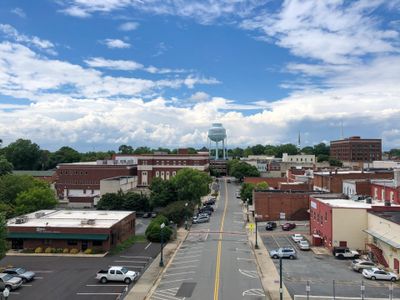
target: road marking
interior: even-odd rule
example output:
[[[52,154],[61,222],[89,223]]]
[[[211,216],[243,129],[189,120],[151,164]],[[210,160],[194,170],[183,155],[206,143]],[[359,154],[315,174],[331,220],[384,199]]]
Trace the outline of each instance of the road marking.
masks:
[[[241,221],[234,220],[233,223],[243,224],[245,222]]]
[[[160,284],[166,284],[176,282],[188,280],[193,280],[193,278],[184,278],[186,279],[181,279],[166,281],[161,281]]]
[[[141,259],[139,258],[151,260],[152,258],[153,257],[143,256],[120,256],[118,257],[125,258],[137,258]]]
[[[23,287],[31,287],[33,285],[26,284],[22,284]]]
[[[44,278],[43,277],[39,277],[35,276],[34,278],[35,280],[38,279],[40,280]]]
[[[215,274],[214,295],[214,300],[218,300],[219,296],[220,267],[221,261],[222,245],[222,241],[223,235],[222,235],[227,208],[228,200],[228,193],[227,184],[225,181],[225,203],[221,222],[220,229],[218,245],[217,254],[216,265]]]
[[[142,265],[141,266],[135,265],[128,265],[124,264],[123,266],[125,267],[134,268],[138,268],[142,269],[146,267]],[[108,266],[109,268],[113,266],[114,265],[110,265]]]
[[[242,212],[233,212],[234,215],[242,215],[244,213]]]
[[[333,296],[324,296],[308,295],[310,296],[304,295],[294,295],[294,300],[299,299],[303,299],[303,298],[307,299],[307,297],[310,298],[327,299],[333,299]],[[336,299],[341,299],[354,300],[358,300],[361,298],[359,297],[352,297],[336,296]],[[366,299],[381,300],[385,300],[388,298],[368,298]]]
[[[245,258],[237,257],[237,260],[250,261],[255,261],[255,259],[253,258]]]
[[[252,278],[258,278],[258,276],[257,271],[249,270],[245,270],[239,269],[239,271],[242,275]]]
[[[170,267],[169,270],[173,270],[171,269],[175,270],[180,269],[192,268],[196,268],[198,266],[196,265],[193,265],[189,266],[175,267]]]
[[[176,294],[179,288],[177,287],[178,288],[174,288],[162,290],[157,291],[150,297],[152,298],[164,300],[168,299],[177,300],[185,299],[186,298],[181,298],[175,297]]]
[[[244,291],[242,294],[242,296],[260,296],[265,297],[265,294],[263,290],[261,289],[251,289]]]
[[[164,276],[164,277],[175,276],[187,274],[192,274],[196,272],[194,271],[187,271],[187,272],[171,273],[166,273]]]
[[[55,271],[44,270],[40,270],[38,271],[36,270],[31,272],[38,273],[52,273]]]
[[[203,249],[201,249],[199,250],[186,251],[186,252],[181,251],[181,253],[176,254],[179,255],[186,255],[202,253],[203,251]]]
[[[127,260],[116,260],[113,262],[123,263],[127,263],[125,262],[132,263],[137,263],[142,264],[140,263],[146,264],[149,262],[147,261],[143,261]]]
[[[236,248],[236,251],[239,252],[244,252],[249,253],[252,252],[248,249],[246,249]]]
[[[207,240],[209,235],[210,229],[208,229],[208,233],[207,231],[205,238],[203,239],[206,241]]]
[[[88,284],[85,286],[90,287],[128,287],[128,285],[118,285],[102,284]]]
[[[152,243],[151,242],[143,249],[147,250],[150,246]]]
[[[198,255],[192,255],[182,256],[178,258],[175,259],[180,259],[195,258],[201,256],[200,254]]]
[[[79,292],[81,293],[76,293],[77,295],[82,296],[100,295],[121,295],[121,293],[113,292],[115,293],[108,292],[110,293],[99,293],[83,292]]]
[[[188,260],[190,261],[184,261],[174,262],[170,263],[175,265],[178,264],[182,264],[196,262],[200,261],[198,260]]]

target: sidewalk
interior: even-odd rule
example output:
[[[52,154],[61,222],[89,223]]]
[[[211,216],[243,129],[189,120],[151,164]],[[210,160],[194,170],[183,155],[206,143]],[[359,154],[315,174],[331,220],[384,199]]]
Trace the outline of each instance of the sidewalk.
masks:
[[[248,238],[256,259],[256,263],[257,263],[262,285],[266,295],[266,299],[275,300],[280,298],[279,287],[279,273],[269,255],[269,253],[262,240],[262,239],[258,233],[258,243],[259,249],[254,249],[255,241],[255,233],[250,233],[248,230]],[[290,300],[292,299],[283,282],[283,300]],[[253,222],[253,218],[250,214],[250,222]],[[244,220],[246,220],[246,215],[244,210]]]
[[[163,253],[164,266],[163,268],[159,266],[160,258],[160,254],[155,258],[151,264],[139,279],[137,283],[132,288],[124,299],[129,300],[141,300],[148,299],[155,289],[157,287],[158,283],[171,260],[174,256],[177,250],[181,245],[186,238],[188,233],[185,229],[180,228],[177,232],[177,238],[173,241],[164,246]]]

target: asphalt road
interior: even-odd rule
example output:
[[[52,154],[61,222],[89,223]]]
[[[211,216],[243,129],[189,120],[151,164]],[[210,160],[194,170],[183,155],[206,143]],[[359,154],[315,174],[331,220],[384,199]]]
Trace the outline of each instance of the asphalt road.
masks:
[[[307,280],[310,284],[311,289],[310,296],[333,296],[333,282],[335,279],[335,297],[360,297],[361,293],[361,283],[363,280],[365,287],[365,297],[378,298],[385,298],[389,299],[389,287],[390,283],[383,281],[373,281],[363,278],[362,274],[355,272],[350,269],[351,260],[338,260],[330,255],[317,255],[310,251],[300,251],[290,236],[293,232],[286,233],[282,232],[266,232],[261,234],[264,243],[268,250],[289,246],[295,248],[298,254],[298,260],[283,260],[283,280],[288,290],[292,297],[296,295],[306,295],[306,290]],[[394,297],[400,297],[400,288],[399,284],[394,284]],[[279,271],[279,260],[274,260],[275,266]]]
[[[92,258],[56,257],[8,256],[0,261],[0,266],[5,266],[9,265],[18,266],[22,266],[29,270],[35,271],[37,275],[36,279],[23,285],[21,288],[11,293],[8,300],[18,300],[22,299],[37,300],[68,300],[72,299],[93,300],[115,300],[123,293],[126,288],[130,289],[134,284],[128,286],[123,283],[115,282],[110,282],[106,284],[100,284],[95,278],[96,273],[101,269],[107,268],[112,265],[120,265],[125,266],[132,270],[143,272],[151,262],[159,253],[160,244],[147,243],[138,243],[120,254],[112,256],[107,256],[103,258],[91,257]]]
[[[151,299],[158,300],[194,299],[199,300],[212,299],[216,300],[249,299],[257,300],[265,298],[260,279],[258,275],[255,260],[252,252],[248,243],[240,202],[234,195],[239,186],[232,184],[227,184],[224,180],[220,180],[220,200],[216,203],[216,208],[209,223],[192,225],[188,237],[176,254],[171,264],[167,266],[166,272]]]

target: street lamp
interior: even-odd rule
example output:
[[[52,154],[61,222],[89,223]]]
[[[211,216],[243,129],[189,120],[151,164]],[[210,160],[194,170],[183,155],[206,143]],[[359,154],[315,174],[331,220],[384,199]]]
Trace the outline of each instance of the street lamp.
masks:
[[[163,257],[163,229],[165,226],[165,225],[163,222],[160,226],[160,233],[161,249],[161,254],[159,266],[162,267],[164,266]]]
[[[282,253],[279,257],[279,266],[280,282],[280,286],[279,290],[280,296],[280,300],[283,300],[283,287],[282,280],[283,282],[282,277]]]
[[[10,292],[8,288],[5,288],[3,291],[2,295],[3,295],[5,300],[7,300],[9,296]]]
[[[185,230],[188,230],[188,225],[187,214],[187,210],[186,209],[188,205],[187,201],[185,204]]]
[[[258,230],[257,231],[258,226],[257,228],[257,222],[258,216],[256,213],[254,220],[255,218],[255,249],[259,249],[258,242],[257,232]]]

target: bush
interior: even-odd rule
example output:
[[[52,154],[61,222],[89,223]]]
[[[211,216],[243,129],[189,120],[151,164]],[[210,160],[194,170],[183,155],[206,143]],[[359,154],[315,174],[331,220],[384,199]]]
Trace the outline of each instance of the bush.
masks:
[[[52,248],[51,247],[47,247],[44,252],[47,253],[52,253]]]
[[[64,248],[62,252],[62,253],[67,254],[68,254],[70,250],[68,248]]]
[[[37,247],[34,252],[37,253],[43,253],[43,248],[39,247]]]
[[[73,248],[70,250],[70,254],[78,254],[79,252],[79,250],[75,248]]]
[[[160,242],[161,238],[160,231],[161,233],[161,229],[160,225],[163,223],[167,225],[163,229],[163,240],[164,242],[168,242],[173,234],[173,230],[169,227],[167,226],[169,224],[168,220],[165,216],[161,215],[160,215],[151,221],[146,230],[145,234],[147,239],[152,242]]]
[[[35,249],[30,248],[26,248],[21,251],[23,253],[35,253]]]
[[[55,253],[63,253],[63,250],[65,249],[61,248],[57,248],[56,250],[55,248]]]
[[[91,248],[87,248],[84,252],[84,254],[92,254],[93,252]]]

